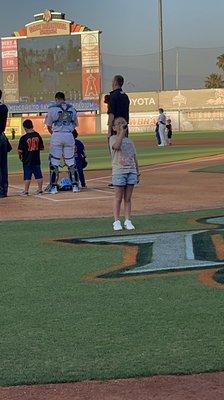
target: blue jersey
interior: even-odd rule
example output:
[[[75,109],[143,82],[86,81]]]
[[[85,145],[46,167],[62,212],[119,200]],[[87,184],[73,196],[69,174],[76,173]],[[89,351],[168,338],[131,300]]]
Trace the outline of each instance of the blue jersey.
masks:
[[[82,159],[84,157],[85,153],[85,148],[84,144],[80,141],[81,140],[75,139],[75,158]]]

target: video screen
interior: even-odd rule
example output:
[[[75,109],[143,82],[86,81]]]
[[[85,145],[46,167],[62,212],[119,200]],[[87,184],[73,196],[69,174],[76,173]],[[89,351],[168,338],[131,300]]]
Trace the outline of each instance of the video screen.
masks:
[[[82,79],[81,40],[81,35],[68,36],[63,36],[34,38],[22,39],[18,40],[19,74],[19,89],[20,101],[33,102],[54,100],[54,96],[57,91],[61,91],[65,93],[67,99],[82,99]]]

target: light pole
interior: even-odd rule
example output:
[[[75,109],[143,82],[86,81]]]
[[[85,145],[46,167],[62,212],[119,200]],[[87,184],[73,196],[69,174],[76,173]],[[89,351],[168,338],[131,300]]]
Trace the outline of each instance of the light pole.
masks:
[[[159,56],[160,74],[160,88],[162,92],[164,89],[164,58],[163,39],[163,19],[162,4],[162,0],[158,0],[158,10],[159,28]]]
[[[176,89],[179,89],[179,50],[180,49],[176,48]]]

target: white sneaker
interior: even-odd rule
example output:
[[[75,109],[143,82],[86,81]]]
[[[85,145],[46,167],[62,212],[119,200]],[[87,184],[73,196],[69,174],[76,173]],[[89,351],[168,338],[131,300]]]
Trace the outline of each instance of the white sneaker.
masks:
[[[57,194],[58,192],[57,188],[58,187],[54,186],[50,189],[49,193],[52,194]]]
[[[113,223],[113,227],[114,231],[118,231],[123,229],[122,228],[121,224],[119,220],[117,220]]]
[[[74,192],[72,193],[76,193],[80,191],[79,186],[77,185],[73,185],[72,191]]]
[[[124,225],[125,229],[130,230],[134,230],[135,228],[130,220],[125,220]]]

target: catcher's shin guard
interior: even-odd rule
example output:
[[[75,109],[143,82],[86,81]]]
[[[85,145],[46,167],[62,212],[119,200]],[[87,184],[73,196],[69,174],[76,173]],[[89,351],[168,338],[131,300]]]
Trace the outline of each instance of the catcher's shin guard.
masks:
[[[52,186],[56,186],[59,178],[59,170],[58,166],[56,166],[52,164],[50,166],[50,185]]]
[[[59,168],[58,166],[53,164],[52,161],[54,158],[58,160],[60,160],[60,159],[55,157],[50,154],[49,156],[49,160],[50,176],[50,186],[56,186],[59,178]]]
[[[78,185],[78,176],[77,169],[75,164],[71,165],[73,166],[68,166],[68,174],[71,181],[73,185]]]

